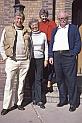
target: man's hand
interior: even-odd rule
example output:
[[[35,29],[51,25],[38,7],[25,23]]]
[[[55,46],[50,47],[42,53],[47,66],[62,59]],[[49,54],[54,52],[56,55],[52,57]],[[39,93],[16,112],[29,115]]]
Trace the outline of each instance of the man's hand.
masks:
[[[52,64],[53,64],[53,58],[49,58],[49,63]]]

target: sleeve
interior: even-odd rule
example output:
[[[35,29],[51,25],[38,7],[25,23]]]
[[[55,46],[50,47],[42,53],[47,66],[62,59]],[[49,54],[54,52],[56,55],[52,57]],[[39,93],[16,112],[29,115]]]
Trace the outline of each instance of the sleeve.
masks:
[[[49,53],[48,51],[49,58],[53,58],[53,49],[54,37],[57,30],[57,27],[55,30],[54,28],[51,34],[51,40],[49,46]]]
[[[57,27],[57,23],[56,25],[55,21],[51,21],[52,23],[51,24],[52,30]]]
[[[74,27],[74,40],[73,38],[74,42],[74,47],[71,51],[72,54],[75,55],[79,54],[81,50],[81,39],[80,35],[79,30],[75,25]]]
[[[44,34],[45,42],[45,60],[48,60],[48,46],[46,34]]]
[[[4,47],[4,43],[5,35],[5,28],[2,33],[0,45],[0,52],[3,59],[4,60],[7,58]]]

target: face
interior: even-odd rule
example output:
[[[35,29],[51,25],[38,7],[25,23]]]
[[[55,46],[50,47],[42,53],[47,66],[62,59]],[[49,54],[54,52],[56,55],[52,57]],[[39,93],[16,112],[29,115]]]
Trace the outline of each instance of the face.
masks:
[[[13,21],[15,21],[15,25],[20,28],[20,26],[21,28],[24,21],[22,16],[17,16],[19,15],[15,16],[15,20]]]
[[[58,17],[59,21],[61,27],[65,27],[67,25],[68,21],[68,15],[67,17],[66,13],[60,13]]]
[[[39,26],[38,22],[33,22],[30,27],[32,28],[30,29],[34,32],[37,32],[39,30]]]
[[[46,14],[41,15],[40,17],[43,22],[47,21],[48,18]]]

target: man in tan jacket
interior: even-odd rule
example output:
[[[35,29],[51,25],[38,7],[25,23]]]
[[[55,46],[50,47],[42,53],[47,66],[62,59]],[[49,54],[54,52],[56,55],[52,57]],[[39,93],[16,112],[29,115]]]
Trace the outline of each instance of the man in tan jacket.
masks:
[[[17,72],[19,73],[19,82],[16,83],[17,87],[15,88],[17,88],[15,96],[15,101],[14,103],[16,107],[18,107],[19,110],[24,110],[26,109],[22,106],[23,96],[23,88],[24,82],[27,72],[29,68],[30,62],[30,47],[31,49],[30,35],[29,31],[23,26],[23,24],[25,17],[22,10],[24,10],[24,6],[19,4],[18,4],[13,7],[17,8],[17,10],[15,14],[14,20],[14,24],[11,26],[9,26],[5,27],[2,34],[0,46],[1,50],[1,55],[4,61],[6,66],[5,65],[6,76],[6,80],[4,93],[3,108],[1,112],[1,115],[4,115],[8,113],[10,109],[11,105],[11,103],[13,92],[13,81]]]

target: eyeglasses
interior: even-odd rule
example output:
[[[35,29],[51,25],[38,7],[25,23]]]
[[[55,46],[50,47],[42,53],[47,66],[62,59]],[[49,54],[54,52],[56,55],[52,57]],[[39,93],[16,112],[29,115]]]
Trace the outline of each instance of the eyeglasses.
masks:
[[[65,17],[66,18],[63,17],[61,18],[57,18],[61,21],[62,20],[67,20],[69,18]]]

